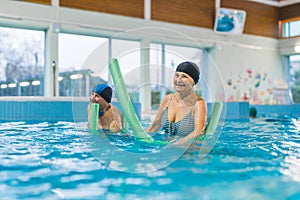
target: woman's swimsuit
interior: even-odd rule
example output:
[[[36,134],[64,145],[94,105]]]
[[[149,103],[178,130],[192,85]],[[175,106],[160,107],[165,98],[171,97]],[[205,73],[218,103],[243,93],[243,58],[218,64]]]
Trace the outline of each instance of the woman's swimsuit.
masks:
[[[166,108],[163,113],[162,118],[162,128],[167,134],[175,136],[176,135],[182,136],[186,136],[192,132],[194,131],[194,118],[192,114],[193,106],[191,109],[180,121],[176,122],[170,122],[168,118],[168,108],[172,99],[173,96],[172,96]]]

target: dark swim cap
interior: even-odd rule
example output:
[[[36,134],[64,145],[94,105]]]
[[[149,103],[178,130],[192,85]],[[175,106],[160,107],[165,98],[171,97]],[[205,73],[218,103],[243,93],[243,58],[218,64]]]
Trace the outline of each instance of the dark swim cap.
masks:
[[[102,97],[107,103],[110,103],[111,101],[112,95],[112,91],[111,87],[110,87],[106,84],[99,84],[97,85],[96,85],[92,92],[96,93]]]
[[[199,68],[195,63],[191,62],[184,62],[179,64],[176,70],[176,72],[183,72],[187,74],[193,79],[195,84],[197,84],[199,79],[200,72]]]

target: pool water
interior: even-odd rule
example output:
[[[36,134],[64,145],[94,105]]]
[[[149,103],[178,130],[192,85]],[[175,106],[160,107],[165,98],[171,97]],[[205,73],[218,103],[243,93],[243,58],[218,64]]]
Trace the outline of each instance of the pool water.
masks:
[[[0,123],[0,193],[1,199],[117,199],[238,199],[273,199],[300,199],[300,118],[293,116],[278,116],[270,118],[259,118],[248,121],[231,121],[225,122],[222,133],[210,152],[203,158],[199,158],[199,149],[193,148],[184,151],[180,148],[160,146],[148,144],[135,140],[133,136],[113,135],[108,136],[103,133],[93,134],[71,122],[45,122],[41,123],[19,122]],[[163,150],[166,154],[160,154]]]

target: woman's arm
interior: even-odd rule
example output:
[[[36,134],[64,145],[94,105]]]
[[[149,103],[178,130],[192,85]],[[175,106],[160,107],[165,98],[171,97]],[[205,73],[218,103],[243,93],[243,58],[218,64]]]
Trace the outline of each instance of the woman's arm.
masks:
[[[171,95],[169,94],[170,95],[166,95],[163,99],[161,103],[158,111],[155,118],[148,128],[147,127],[146,132],[157,132],[161,127],[161,122],[163,113],[167,105],[167,104],[170,100]]]
[[[185,137],[181,139],[177,142],[174,144],[182,144],[192,139],[196,138],[202,135],[205,128],[207,117],[207,107],[206,102],[202,99],[197,101],[195,106],[194,107],[193,111],[194,121],[194,131]]]

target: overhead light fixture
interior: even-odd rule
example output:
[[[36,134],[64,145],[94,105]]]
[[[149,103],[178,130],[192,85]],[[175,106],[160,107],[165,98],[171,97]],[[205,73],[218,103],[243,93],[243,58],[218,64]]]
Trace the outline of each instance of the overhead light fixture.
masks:
[[[81,74],[72,74],[71,76],[70,74],[70,79],[74,80],[75,79],[79,79],[83,78],[83,75]]]
[[[0,88],[1,86],[1,89],[6,89],[8,87],[7,84],[1,84]]]
[[[21,82],[18,84],[22,87],[29,86],[30,84],[30,82],[24,81],[25,82]]]
[[[17,87],[17,84],[15,83],[11,83],[7,85],[9,86],[7,87],[12,88]]]
[[[294,49],[296,53],[300,53],[300,45],[298,45],[294,47]]]
[[[38,85],[40,85],[40,81],[39,80],[35,80],[34,82],[33,80],[31,84],[35,86]]]

